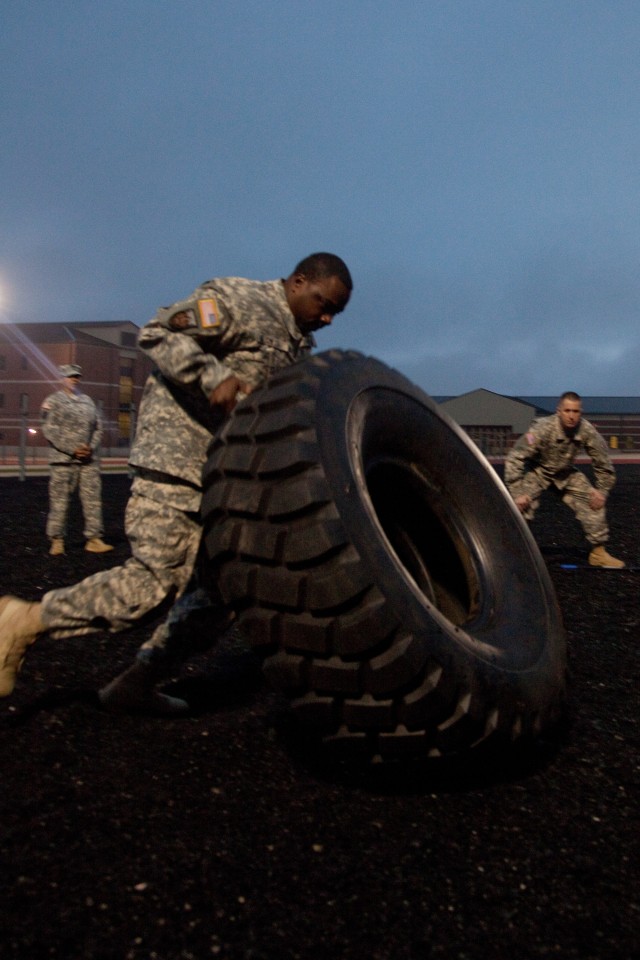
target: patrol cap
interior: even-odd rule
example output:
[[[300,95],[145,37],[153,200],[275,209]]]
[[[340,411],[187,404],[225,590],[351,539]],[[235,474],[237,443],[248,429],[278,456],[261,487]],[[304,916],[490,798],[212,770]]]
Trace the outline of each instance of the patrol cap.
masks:
[[[60,376],[65,377],[82,377],[82,369],[79,365],[75,364],[64,364],[59,367]]]

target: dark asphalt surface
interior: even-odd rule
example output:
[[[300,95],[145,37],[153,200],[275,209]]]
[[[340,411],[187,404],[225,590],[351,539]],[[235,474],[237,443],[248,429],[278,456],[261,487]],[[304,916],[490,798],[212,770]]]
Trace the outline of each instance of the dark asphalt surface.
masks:
[[[579,529],[564,507],[544,507],[533,529],[549,565],[566,623],[571,671],[568,723],[558,735],[525,756],[489,758],[470,766],[424,766],[390,774],[331,769],[300,751],[287,735],[285,706],[264,684],[254,657],[234,640],[189,665],[177,688],[194,702],[194,716],[176,721],[106,715],[96,707],[95,690],[129,663],[145,632],[55,642],[43,639],[31,649],[14,696],[0,704],[1,793],[0,806],[0,957],[137,960],[220,957],[232,960],[367,960],[575,958],[581,960],[635,957],[639,941],[638,772],[639,572],[562,571],[559,562],[585,561],[587,551]],[[35,599],[45,591],[127,558],[121,522],[129,483],[125,477],[105,478],[107,533],[118,549],[105,557],[84,554],[77,524],[66,558],[48,558],[45,538],[46,480],[0,480],[0,590]],[[619,483],[610,500],[612,547],[630,563],[637,563],[640,467],[620,467]]]

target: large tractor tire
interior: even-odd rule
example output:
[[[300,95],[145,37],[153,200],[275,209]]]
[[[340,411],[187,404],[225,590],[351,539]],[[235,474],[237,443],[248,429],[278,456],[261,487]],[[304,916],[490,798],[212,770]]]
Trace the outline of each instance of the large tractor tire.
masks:
[[[249,642],[263,654],[266,677],[291,700],[291,708],[305,730],[328,745],[374,760],[456,754],[489,740],[534,738],[559,718],[565,682],[565,639],[554,591],[536,544],[498,476],[461,429],[425,394],[396,371],[358,353],[329,350],[285,370],[239,404],[212,445],[206,470],[203,515],[209,564],[225,601],[233,606]]]

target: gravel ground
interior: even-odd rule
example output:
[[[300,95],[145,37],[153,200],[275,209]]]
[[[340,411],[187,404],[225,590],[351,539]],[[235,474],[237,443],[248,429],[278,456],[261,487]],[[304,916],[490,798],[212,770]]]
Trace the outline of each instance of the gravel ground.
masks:
[[[504,757],[462,768],[451,765],[375,774],[331,769],[303,753],[287,735],[282,703],[264,684],[254,657],[232,638],[215,653],[191,662],[175,689],[191,698],[194,715],[182,721],[110,716],[97,709],[95,690],[131,661],[144,632],[55,643],[44,638],[31,649],[14,696],[0,705],[3,782],[0,823],[2,958],[88,958],[276,960],[426,960],[630,958],[637,955],[639,923],[638,876],[638,571],[561,570],[560,562],[585,562],[586,547],[570,512],[550,502],[532,527],[548,564],[566,622],[571,674],[568,723],[555,739],[528,756]],[[121,527],[129,480],[109,475],[104,482],[107,531],[117,550],[105,557],[85,554],[77,524],[65,558],[48,558],[44,530],[47,505],[46,479],[0,480],[1,557],[0,590],[30,598],[125,559],[129,552]],[[637,564],[640,467],[623,466],[610,505],[613,547],[630,563]]]

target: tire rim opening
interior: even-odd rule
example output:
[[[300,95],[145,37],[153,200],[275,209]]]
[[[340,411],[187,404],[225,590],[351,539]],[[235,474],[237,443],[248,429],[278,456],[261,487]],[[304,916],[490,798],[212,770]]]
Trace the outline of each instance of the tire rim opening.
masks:
[[[427,600],[455,625],[467,623],[477,612],[479,589],[469,552],[452,530],[443,511],[436,507],[437,494],[427,480],[405,463],[383,458],[367,465],[366,474],[367,489],[378,521],[397,558]]]

